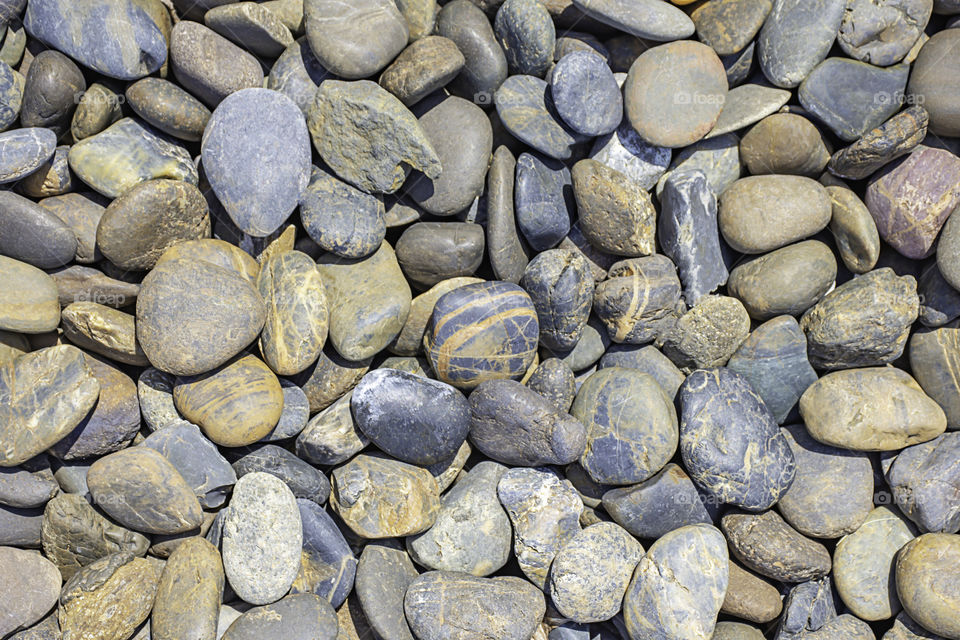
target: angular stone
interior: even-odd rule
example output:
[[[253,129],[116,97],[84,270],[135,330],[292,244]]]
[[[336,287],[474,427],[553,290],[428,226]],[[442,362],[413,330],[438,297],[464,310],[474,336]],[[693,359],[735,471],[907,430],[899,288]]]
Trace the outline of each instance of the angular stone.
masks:
[[[545,588],[550,565],[560,549],[582,530],[578,520],[584,506],[573,486],[554,472],[546,468],[516,468],[505,472],[498,485],[499,500],[510,517],[514,530],[514,553],[521,569],[532,582],[541,588]]]
[[[532,75],[514,75],[503,81],[496,90],[494,99],[499,117],[505,129],[517,139],[543,154],[557,160],[566,160],[572,156],[574,146],[585,138],[566,126],[557,112],[546,81]]]
[[[34,202],[11,191],[1,191],[0,196],[0,251],[7,260],[11,259],[24,262],[42,269],[51,269],[71,263],[77,251],[77,239],[72,229],[59,218]]]
[[[134,447],[110,454],[93,462],[87,476],[88,487],[95,503],[109,515],[125,526],[146,533],[168,534],[185,532],[200,526],[203,518],[201,509],[192,489],[172,464],[157,451],[144,447]]]
[[[39,127],[29,127],[10,131],[0,134],[0,184],[15,182],[36,171],[53,156],[56,146],[56,133],[51,129]]]
[[[314,501],[301,498],[297,500],[303,528],[303,545],[299,572],[291,587],[291,593],[313,593],[328,600],[333,606],[339,607],[353,589],[357,563],[353,553],[336,524],[323,508]]]
[[[492,106],[494,94],[507,77],[508,71],[506,59],[503,50],[497,40],[489,20],[482,10],[470,0],[455,0],[444,5],[437,16],[436,25],[436,33],[453,41],[466,60],[463,69],[450,85],[452,91],[457,95],[473,101],[482,106]]]
[[[222,553],[225,573],[230,585],[239,597],[250,604],[260,605],[274,602],[287,593],[299,570],[302,544],[302,527],[300,514],[294,495],[282,480],[268,473],[255,472],[242,477],[237,483],[223,522]]]
[[[398,261],[407,278],[420,287],[432,287],[444,281],[472,275],[483,261],[485,244],[483,226],[474,223],[462,222],[417,222],[406,229],[397,242],[396,248]],[[416,346],[420,348],[420,340]]]
[[[625,626],[631,637],[667,637],[688,640],[711,637],[728,586],[729,574],[729,562],[726,544],[720,531],[711,525],[699,524],[679,528],[658,539],[640,560],[626,593],[623,610]]]
[[[721,621],[716,624],[712,640],[759,640],[765,637],[761,631],[755,627],[744,623],[729,621]]]
[[[470,435],[472,444],[490,458],[509,465],[532,466],[551,464],[566,464],[577,460],[583,452],[586,441],[584,426],[565,412],[561,412],[547,400],[532,390],[513,380],[486,380],[470,394]]]
[[[783,423],[805,390],[818,378],[808,360],[806,339],[795,319],[790,316],[780,316],[770,320],[756,328],[744,341],[727,363],[726,367],[746,378],[779,423]]]
[[[379,247],[386,234],[383,198],[368,194],[340,180],[325,170],[313,167],[309,183],[300,200],[300,215],[306,233],[324,250],[346,258],[362,258],[371,254]]]
[[[811,364],[820,369],[834,369],[887,364],[900,357],[904,350],[912,323],[918,318],[919,306],[915,280],[910,276],[899,277],[891,268],[880,268],[855,278],[836,288],[803,315],[799,324],[806,334]]]
[[[372,358],[355,361],[346,360],[330,348],[325,348],[316,362],[298,376],[298,381],[308,399],[311,413],[321,411],[328,407],[352,389],[369,369]]]
[[[440,36],[426,35],[411,43],[382,73],[379,82],[382,87],[396,96],[407,106],[415,104],[433,92],[444,87],[460,73],[466,60],[452,39]]]
[[[398,99],[371,81],[344,82],[329,80],[322,84],[308,113],[308,126],[315,146],[323,159],[341,178],[367,192],[382,193],[393,193],[403,184],[410,168],[418,169],[431,179],[439,178],[442,169],[441,161],[420,124]],[[348,113],[365,114],[361,117],[347,117]]]
[[[845,53],[858,60],[880,66],[895,64],[903,59],[921,36],[931,14],[932,3],[926,0],[885,0],[879,3],[857,0],[847,9],[838,34],[838,43]]]
[[[768,119],[789,101],[791,95],[790,91],[773,87],[765,83],[757,84],[750,83],[733,88],[728,92],[723,109],[714,127],[708,135],[708,139],[739,130]],[[756,155],[767,154],[773,159],[789,168],[794,164],[824,165],[829,158],[829,153],[824,145],[816,128],[803,126],[804,118],[798,117],[795,121],[792,117],[787,120],[773,119],[792,135],[798,135],[798,145],[792,147],[782,144],[782,140],[771,140],[765,135],[754,136],[754,143],[748,145],[749,152]],[[780,173],[754,160],[751,170],[755,174]],[[783,172],[814,176],[807,172],[793,170]],[[758,132],[771,133],[771,127],[765,126]],[[763,144],[769,144],[770,148],[763,149]]]
[[[629,257],[637,257],[655,253],[656,213],[649,196],[638,184],[623,174],[595,160],[585,159],[575,165],[571,173],[579,218],[580,229],[593,246],[606,253]]]
[[[698,370],[691,374],[680,389],[681,416],[680,425],[680,450],[685,465],[694,481],[703,489],[722,501],[756,511],[769,508],[787,491],[794,478],[796,467],[794,457],[786,440],[777,427],[775,419],[745,378],[729,369]]]
[[[54,280],[40,269],[26,263],[4,256],[0,256],[0,278],[5,285],[0,292],[0,330],[32,334],[55,330],[60,321],[60,307],[57,286]]]
[[[522,235],[533,250],[542,251],[554,247],[568,234],[576,207],[571,192],[571,174],[569,169],[559,161],[532,153],[523,153],[518,158],[516,170],[515,203],[516,223]]]
[[[656,344],[681,370],[688,373],[694,369],[724,365],[749,334],[750,321],[746,310],[737,298],[717,295],[709,295],[700,299],[697,304],[657,337]]]
[[[775,636],[776,640],[795,640],[804,637],[807,633],[817,631],[827,622],[837,617],[835,598],[831,586],[831,578],[827,577],[806,581],[786,588],[782,616]]]
[[[224,586],[224,573],[220,555],[215,547],[201,537],[195,537],[184,541],[171,555],[161,574],[151,617],[151,636],[158,638],[196,638],[204,640],[216,639],[217,625]]]
[[[594,311],[604,326],[611,340],[618,343],[643,344],[651,341],[664,329],[672,325],[678,316],[683,304],[680,299],[681,286],[674,264],[665,256],[653,255],[648,257],[624,260],[615,264],[609,269],[607,279],[597,286],[594,301]]]
[[[418,576],[418,572],[407,554],[397,541],[389,540],[381,542],[372,542],[366,545],[358,565],[355,593],[371,629],[378,637],[391,640],[414,640],[404,614],[404,595],[410,585]]]
[[[825,576],[831,571],[831,556],[823,545],[802,535],[789,526],[774,510],[756,514],[732,512],[722,517],[721,526],[733,553],[744,565],[765,576],[783,582],[803,582]]]
[[[209,107],[214,108],[229,95],[244,88],[261,87],[263,83],[263,72],[256,58],[206,26],[190,20],[181,20],[174,27],[171,34],[170,59],[174,76],[183,87]]]
[[[947,433],[927,442],[910,446],[899,453],[886,473],[886,478],[897,506],[924,531],[932,532],[955,533],[960,529],[960,467],[956,464],[957,454],[960,449],[960,433]]]
[[[574,5],[587,15],[614,28],[646,40],[657,41],[671,41],[690,37],[694,32],[694,24],[681,10],[666,3],[649,0],[641,0],[637,2],[626,2],[622,0],[574,0]]]
[[[4,365],[0,371],[0,431],[0,466],[11,467],[26,461],[57,443],[73,430],[96,404],[101,390],[100,384],[85,360],[83,353],[74,346],[60,345],[34,351]]]
[[[678,173],[699,171],[704,174],[711,189],[717,197],[741,176],[741,163],[739,156],[739,138],[734,134],[724,134],[714,137],[706,138],[678,152],[674,159],[669,172],[658,178],[656,185],[656,194],[661,198],[666,179],[674,173]]]
[[[770,82],[782,88],[796,88],[827,55],[835,39],[843,17],[846,6],[846,0],[774,0],[772,9],[759,33],[758,42],[759,63],[763,73]]]
[[[832,157],[828,167],[831,173],[840,177],[854,180],[867,178],[887,164],[915,149],[923,140],[926,135],[929,118],[928,112],[920,105],[909,107],[873,130],[867,132],[858,140],[849,146],[836,152]]]
[[[257,287],[267,310],[265,324],[259,340],[260,349],[266,362],[273,371],[281,375],[293,375],[306,369],[318,358],[326,341],[328,330],[328,303],[322,278],[312,259],[307,255],[298,251],[290,251],[275,255],[263,263],[257,282]]]
[[[345,4],[334,0],[304,0],[304,17],[306,32],[311,48],[321,64],[335,74],[346,79],[356,79],[368,77],[383,69],[407,44],[409,32],[406,22],[394,3],[389,0],[362,0]]]
[[[404,536],[424,532],[436,521],[440,505],[437,482],[428,470],[391,459],[368,455],[359,455],[344,465],[333,470],[332,477],[331,507],[357,535],[372,539]]]
[[[929,533],[918,537],[905,545],[898,554],[895,565],[897,592],[905,611],[928,631],[950,638],[960,637],[960,622],[956,615],[960,602],[956,571],[944,568],[955,567],[960,557],[960,536],[938,533]]]
[[[174,83],[157,78],[145,78],[128,86],[124,95],[134,112],[150,124],[171,136],[188,141],[199,141],[212,113],[198,100]]]
[[[199,427],[186,421],[176,421],[166,425],[144,439],[140,446],[148,447],[162,454],[178,471],[193,491],[204,508],[218,508],[226,502],[228,494],[237,480],[237,476],[232,467],[211,442],[202,436]]]
[[[164,35],[148,14],[139,7],[138,3],[127,0],[118,3],[101,0],[82,0],[78,3],[61,0],[41,0],[31,2],[24,17],[24,26],[30,35],[46,44],[67,54],[98,73],[122,80],[135,80],[155,72],[166,62],[167,54]]]

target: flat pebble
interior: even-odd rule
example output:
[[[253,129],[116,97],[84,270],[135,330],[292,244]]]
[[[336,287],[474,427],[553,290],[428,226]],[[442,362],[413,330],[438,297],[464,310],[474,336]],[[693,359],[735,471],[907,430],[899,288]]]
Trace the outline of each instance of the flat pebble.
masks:
[[[371,542],[364,547],[357,569],[355,593],[370,628],[378,637],[391,640],[414,640],[404,614],[404,596],[410,585],[418,576],[418,572],[408,555],[397,541],[387,540],[382,542]]]
[[[626,2],[622,0],[575,0],[574,5],[591,17],[603,23],[640,38],[655,41],[671,41],[686,38],[693,34],[695,29],[693,22],[679,9],[666,3],[649,0],[643,0],[639,2]]]
[[[419,222],[411,225],[401,235],[396,247],[398,261],[407,278],[420,287],[432,287],[442,282],[469,276],[475,273],[483,261],[485,245],[484,228],[478,224],[466,222]]]
[[[322,249],[345,258],[362,258],[371,254],[379,247],[386,234],[384,203],[380,197],[363,192],[326,171],[315,166],[311,170],[310,180],[300,199],[300,217],[307,235]]]
[[[524,153],[519,156],[516,167],[515,204],[516,224],[523,237],[533,250],[542,251],[555,247],[569,233],[576,206],[571,193],[571,171],[562,163],[554,159],[533,153]]]
[[[170,61],[174,77],[186,90],[201,100],[207,107],[214,108],[229,95],[244,88],[259,87],[263,85],[264,74],[256,58],[206,26],[189,20],[180,20],[173,28],[170,40]]]
[[[39,127],[29,127],[6,132],[0,135],[0,184],[5,184],[16,181],[34,172],[52,157],[56,146],[56,134],[50,129]]]
[[[846,4],[845,0],[774,0],[772,10],[761,29],[757,40],[759,65],[768,80],[780,88],[796,88],[827,55],[835,39],[843,17]]]
[[[4,620],[0,628],[0,633],[7,635],[19,630],[28,628],[38,621],[52,608],[56,605],[61,585],[61,577],[55,565],[41,556],[32,552],[11,547],[0,547],[0,568],[7,577],[0,592],[3,604],[0,608],[0,619]]]
[[[620,124],[623,114],[623,103],[620,91],[612,72],[601,56],[585,51],[577,51],[569,54],[560,59],[551,72],[550,79],[551,94],[559,114],[566,124],[581,134],[599,136],[613,132]]]
[[[266,444],[247,449],[243,456],[233,462],[233,469],[239,478],[255,472],[263,472],[273,475],[284,482],[296,498],[310,500],[318,504],[326,502],[330,492],[330,483],[321,471],[280,446]]]
[[[459,74],[465,65],[465,58],[453,40],[438,35],[427,35],[412,42],[384,71],[380,76],[379,83],[408,106],[415,104],[433,92],[445,86]]]
[[[124,94],[132,109],[142,118],[150,124],[164,132],[177,138],[189,141],[199,141],[212,113],[198,100],[175,84],[159,78],[145,78],[130,85]]]
[[[42,269],[50,269],[63,266],[71,262],[77,251],[77,239],[72,229],[57,216],[30,200],[10,191],[1,191],[0,198],[0,251],[6,258],[26,263]]]
[[[505,129],[514,137],[547,156],[559,160],[564,160],[571,157],[574,145],[584,140],[582,136],[566,126],[557,112],[546,81],[532,75],[513,75],[503,81],[496,90],[494,100],[499,117]]]

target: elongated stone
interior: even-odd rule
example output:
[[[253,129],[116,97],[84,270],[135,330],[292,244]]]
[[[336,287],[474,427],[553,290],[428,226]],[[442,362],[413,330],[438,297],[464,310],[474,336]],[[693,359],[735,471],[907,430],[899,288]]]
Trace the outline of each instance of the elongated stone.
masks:
[[[221,558],[216,548],[203,538],[195,537],[186,540],[171,554],[160,577],[151,617],[151,637],[160,640],[171,640],[190,637],[199,640],[215,640],[225,578]]]
[[[493,105],[494,94],[507,77],[508,71],[506,59],[502,48],[497,41],[489,19],[479,7],[469,0],[455,0],[445,4],[437,15],[436,28],[438,34],[453,41],[464,56],[465,61],[463,69],[450,85],[455,94],[474,101],[479,105],[489,107]]]
[[[667,4],[645,0],[633,3],[628,3],[615,0],[575,0],[574,4],[585,13],[603,23],[640,38],[655,41],[670,41],[686,38],[693,34],[695,28],[693,22],[678,8]]]
[[[575,132],[564,124],[558,113],[550,95],[546,81],[531,75],[513,75],[503,81],[496,90],[494,100],[500,120],[509,133],[535,150],[557,160],[565,160],[571,157],[574,145],[586,138]]]
[[[59,295],[56,281],[38,268],[24,262],[5,256],[0,256],[0,276],[6,285],[0,292],[0,330],[30,334],[47,332],[55,329],[60,321],[60,310]]]
[[[24,262],[41,269],[50,269],[62,266],[72,261],[78,246],[76,236],[71,228],[59,218],[34,202],[11,191],[2,191],[0,195],[0,248],[5,258]]]
[[[418,571],[397,540],[373,541],[366,545],[358,565],[355,593],[370,627],[377,637],[393,640],[414,640],[404,614],[404,595],[410,584],[418,577]]]
[[[826,57],[835,39],[843,17],[846,4],[843,0],[817,0],[812,3],[805,0],[774,0],[772,10],[765,21],[758,38],[758,52],[759,64],[766,78],[779,87],[790,88],[798,86],[817,64]]]
[[[520,284],[530,295],[538,314],[541,344],[551,349],[566,350],[573,348],[580,339],[589,316],[593,301],[594,283],[586,258],[576,253],[561,249],[553,249],[541,253],[528,264]]]
[[[7,577],[0,589],[3,604],[0,608],[0,616],[3,621],[0,625],[0,633],[8,635],[21,629],[27,629],[43,618],[46,613],[56,605],[61,585],[61,577],[55,565],[38,554],[10,547],[0,547],[0,566]],[[12,637],[21,635],[16,633]]]
[[[313,593],[329,601],[332,606],[339,607],[353,589],[357,564],[357,560],[337,525],[322,507],[312,500],[298,498],[297,503],[301,518],[303,533],[303,543],[299,572],[291,587],[291,593]]]
[[[923,389],[945,412],[949,429],[960,429],[960,385],[953,373],[960,364],[957,359],[960,355],[960,333],[957,328],[949,326],[930,331],[917,331],[911,338],[909,345],[910,368],[915,378]]]
[[[757,514],[732,512],[722,517],[721,526],[734,555],[748,567],[768,577],[784,582],[802,582],[822,577],[828,574],[831,568],[831,556],[823,545],[802,535],[791,527],[773,510]]]
[[[265,637],[280,637],[292,640],[336,640],[338,626],[336,614],[330,604],[321,598],[312,594],[291,594],[274,603],[247,610],[234,621],[222,636],[223,640],[252,640]]]
[[[263,83],[263,71],[255,57],[207,27],[192,20],[181,20],[174,27],[171,34],[170,58],[173,75],[183,87],[210,108],[214,108],[229,95],[245,88],[261,87]]]
[[[212,114],[201,102],[174,83],[158,78],[145,78],[128,86],[124,94],[132,109],[142,118],[150,124],[171,136],[188,141],[197,141],[201,139],[204,130]]]
[[[487,174],[487,215],[486,236],[487,254],[494,274],[498,279],[515,283],[519,281],[528,262],[528,249],[517,230],[514,206],[514,192],[516,160],[510,150],[505,146],[498,146],[494,152]]]
[[[858,140],[849,146],[838,151],[832,156],[828,167],[831,173],[840,177],[854,180],[867,178],[887,164],[911,151],[919,145],[925,137],[929,120],[928,112],[921,106],[915,105],[894,116],[878,127],[866,133]]]
[[[7,506],[22,508],[42,507],[60,491],[59,486],[52,473],[48,464],[35,468],[28,462],[27,467],[0,468],[0,504]]]
[[[854,273],[861,274],[868,272],[876,265],[880,252],[880,239],[875,222],[863,201],[851,190],[842,186],[826,186],[832,203],[832,216],[829,228],[836,242],[837,249],[846,267]]]

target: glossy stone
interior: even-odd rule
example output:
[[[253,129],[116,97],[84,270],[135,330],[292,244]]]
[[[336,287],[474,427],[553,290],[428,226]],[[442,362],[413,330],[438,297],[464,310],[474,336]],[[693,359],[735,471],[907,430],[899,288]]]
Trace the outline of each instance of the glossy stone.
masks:
[[[313,501],[300,498],[297,502],[301,518],[303,533],[303,545],[299,572],[291,587],[291,593],[313,593],[328,600],[334,607],[339,607],[353,589],[357,564],[357,560],[336,524],[323,508]]]
[[[796,471],[794,457],[774,418],[761,399],[751,388],[747,379],[727,368],[693,371],[680,389],[681,416],[680,425],[680,450],[685,466],[696,483],[719,500],[757,511],[772,507],[789,488]]]
[[[505,129],[514,137],[537,151],[557,160],[564,160],[571,157],[574,146],[584,138],[567,127],[562,121],[553,102],[547,82],[537,77],[529,75],[513,75],[503,81],[496,90],[494,99],[499,117]]]
[[[784,582],[801,582],[826,576],[831,568],[831,558],[826,548],[821,544],[800,534],[786,523],[774,510],[756,514],[730,512],[721,518],[721,525],[732,552],[743,564],[763,575]]]
[[[597,287],[594,300],[594,311],[606,329],[611,340],[618,343],[641,344],[649,342],[663,330],[673,324],[680,311],[680,282],[674,265],[666,256],[654,255],[649,257],[624,260],[615,264],[609,269],[608,278]]]
[[[175,84],[158,78],[145,78],[128,86],[124,94],[132,109],[142,118],[150,124],[164,132],[177,138],[190,141],[199,141],[212,113],[201,102]]]
[[[396,246],[398,261],[407,278],[420,287],[432,287],[446,280],[472,275],[479,267],[483,259],[485,244],[483,227],[477,224],[464,222],[418,222],[407,228],[400,237]]]
[[[16,181],[36,171],[53,156],[56,145],[56,135],[51,129],[39,127],[30,127],[18,129],[0,134],[0,184],[5,184]]]
[[[322,65],[338,76],[348,79],[363,78],[374,74],[384,68],[407,44],[409,32],[406,22],[394,3],[388,0],[361,0],[347,4],[331,0],[304,0],[304,19],[307,36],[312,50]]]
[[[71,228],[56,216],[37,204],[11,191],[1,191],[0,196],[0,252],[9,259],[21,261],[42,269],[49,269],[62,266],[72,261],[77,249],[77,239]]]
[[[229,492],[237,481],[237,476],[231,466],[210,441],[203,437],[197,425],[184,421],[177,421],[166,425],[144,439],[141,445],[155,450],[163,455],[178,471],[193,490],[203,508],[217,508],[225,503]]]
[[[194,21],[182,20],[174,26],[171,36],[170,59],[174,76],[183,87],[210,108],[214,108],[227,96],[244,88],[259,87],[263,85],[263,72],[255,57],[205,26]]]
[[[575,207],[571,191],[571,171],[559,161],[531,153],[523,153],[518,158],[516,170],[515,202],[516,224],[524,238],[533,250],[542,251],[554,247],[569,233]]]
[[[826,56],[835,39],[843,17],[846,4],[845,0],[774,0],[772,10],[765,21],[758,38],[758,55],[760,67],[768,80],[779,87],[790,88],[798,86]]]

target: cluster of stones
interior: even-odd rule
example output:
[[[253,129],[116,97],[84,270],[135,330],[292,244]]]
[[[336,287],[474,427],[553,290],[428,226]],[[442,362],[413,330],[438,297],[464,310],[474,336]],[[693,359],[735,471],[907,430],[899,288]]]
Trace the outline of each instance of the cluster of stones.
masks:
[[[13,640],[908,640],[960,637],[960,0],[0,0],[0,639]]]

